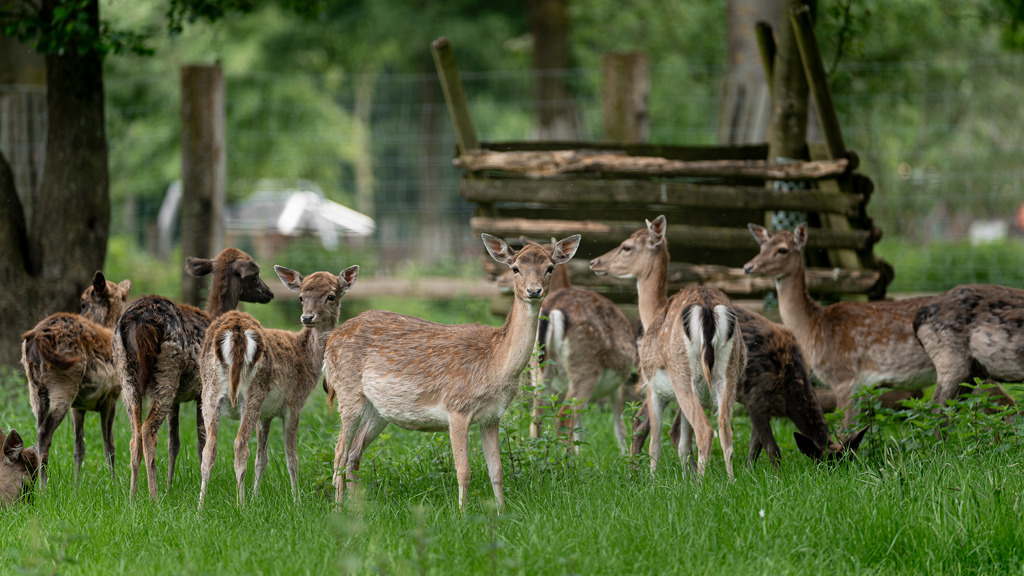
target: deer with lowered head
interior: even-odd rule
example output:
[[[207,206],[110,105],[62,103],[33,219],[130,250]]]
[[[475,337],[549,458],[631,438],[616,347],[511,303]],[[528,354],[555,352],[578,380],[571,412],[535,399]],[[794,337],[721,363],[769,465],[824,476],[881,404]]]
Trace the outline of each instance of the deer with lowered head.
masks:
[[[185,304],[179,305],[164,297],[153,295],[140,298],[133,302],[118,321],[114,334],[114,359],[121,379],[122,397],[130,419],[132,435],[130,445],[131,467],[130,494],[136,495],[140,465],[144,457],[150,498],[156,499],[158,494],[155,461],[158,430],[166,418],[169,425],[167,486],[172,484],[177,454],[180,448],[178,416],[180,402],[197,401],[198,452],[201,458],[205,439],[200,400],[201,385],[198,361],[206,330],[212,319],[236,308],[239,302],[268,303],[274,295],[259,276],[260,268],[248,254],[235,248],[225,248],[213,259],[189,257],[186,261],[185,270],[194,277],[213,275],[206,311]],[[150,402],[148,413],[144,415],[144,401],[148,398]]]
[[[545,387],[568,400],[579,401],[578,409],[585,408],[591,399],[611,396],[614,434],[622,454],[627,452],[622,414],[624,406],[624,388],[636,363],[636,339],[628,319],[610,299],[595,292],[572,286],[566,265],[555,266],[549,289],[549,294],[542,305],[537,337],[541,355],[531,357],[530,372],[535,390],[530,431],[531,438],[539,436],[540,411],[544,398]],[[559,428],[568,427],[577,442],[573,447],[578,453],[578,441],[582,439],[579,413],[568,414],[568,406],[562,406],[557,418]],[[498,280],[501,285],[512,283],[512,274],[509,270]],[[537,242],[525,237],[519,238],[525,244]]]
[[[645,385],[651,430],[660,431],[663,408],[671,401],[677,401],[683,414],[678,452],[685,472],[691,451],[691,435],[695,435],[698,452],[697,473],[703,477],[711,452],[714,431],[703,409],[707,407],[718,413],[718,431],[729,479],[733,478],[733,434],[730,420],[738,386],[746,365],[746,351],[743,334],[730,301],[720,290],[704,286],[685,287],[668,299],[665,292],[669,254],[665,235],[667,224],[665,216],[657,216],[611,251],[591,261],[590,268],[596,273],[637,280],[639,310],[644,332],[639,349],[641,383]],[[649,449],[651,474],[656,471],[661,449],[660,434],[651,434]]]
[[[482,240],[491,257],[510,268],[514,275],[514,300],[504,325],[500,328],[475,324],[445,325],[387,311],[369,310],[347,321],[328,337],[324,372],[329,402],[336,401],[342,426],[335,449],[334,478],[337,505],[341,506],[347,481],[354,481],[364,451],[389,423],[413,431],[449,431],[459,488],[458,503],[463,511],[469,478],[468,432],[471,425],[478,423],[489,476],[499,510],[504,507],[499,439],[499,420],[519,392],[519,378],[530,359],[534,346],[542,303],[546,297],[555,267],[570,260],[581,242],[577,234],[546,247],[530,244],[516,251],[499,238],[482,233]]]
[[[304,278],[299,272],[275,265],[275,271],[286,287],[300,295],[302,329],[298,332],[265,328],[249,314],[232,310],[214,320],[207,331],[200,358],[202,385],[202,408],[207,440],[202,456],[199,507],[203,507],[208,483],[216,455],[216,440],[222,409],[241,419],[234,444],[234,466],[237,488],[237,504],[243,507],[245,498],[244,484],[249,452],[249,440],[259,423],[253,495],[257,496],[261,479],[268,463],[267,449],[270,426],[276,416],[283,420],[286,461],[294,499],[298,499],[298,478],[297,437],[301,408],[321,377],[326,337],[335,327],[339,317],[342,297],[352,286],[358,276],[359,266],[351,266],[336,276],[327,272],[315,272]]]
[[[129,279],[118,283],[107,281],[101,271],[96,271],[91,285],[81,295],[81,311],[79,315],[61,312],[49,316],[23,335],[21,361],[27,377],[30,404],[36,419],[36,449],[42,467],[38,475],[40,487],[44,487],[48,480],[46,466],[54,432],[70,410],[75,439],[74,448],[75,477],[78,481],[85,454],[84,423],[86,411],[98,411],[106,459],[113,478],[115,451],[112,428],[121,388],[112,357],[112,328],[126,305],[131,287]]]
[[[0,429],[0,445],[3,453],[0,462],[0,508],[14,504],[30,489],[40,465],[38,455],[35,447],[26,448],[19,434],[13,428],[7,436]]]
[[[818,378],[835,390],[837,408],[844,410],[844,424],[849,427],[856,412],[850,401],[853,393],[865,386],[885,385],[909,389],[921,389],[935,382],[935,366],[914,331],[914,320],[919,309],[934,302],[934,297],[929,296],[890,301],[865,302],[843,301],[823,307],[813,301],[807,289],[803,253],[808,235],[807,223],[801,223],[795,230],[770,234],[764,227],[754,224],[747,225],[760,246],[759,254],[743,267],[747,274],[774,277],[778,294],[779,310],[783,323],[791,330]]]

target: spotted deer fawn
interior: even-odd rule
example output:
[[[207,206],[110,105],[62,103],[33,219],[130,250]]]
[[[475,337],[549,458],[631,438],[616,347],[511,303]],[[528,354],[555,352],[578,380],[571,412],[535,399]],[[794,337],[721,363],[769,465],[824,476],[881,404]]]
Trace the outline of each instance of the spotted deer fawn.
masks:
[[[30,489],[40,465],[39,458],[35,447],[26,448],[19,434],[13,428],[7,436],[0,429],[0,444],[3,454],[0,460],[0,508],[14,504]]]
[[[458,503],[463,511],[469,478],[468,431],[471,424],[479,424],[488,473],[499,509],[504,507],[499,440],[499,420],[519,392],[519,378],[533,351],[542,302],[547,295],[554,268],[569,261],[581,243],[579,234],[560,240],[549,249],[529,244],[517,252],[499,238],[483,233],[482,238],[488,252],[497,262],[508,265],[514,273],[514,301],[503,328],[478,325],[445,325],[386,311],[367,311],[344,323],[328,337],[325,366],[329,403],[336,400],[342,426],[335,449],[334,478],[337,504],[341,506],[347,481],[354,481],[364,451],[389,423],[412,431],[449,431],[459,488]]]
[[[169,425],[168,452],[168,486],[172,484],[177,454],[180,447],[178,424],[179,403],[197,401],[197,421],[198,451],[201,458],[205,435],[199,398],[201,389],[198,360],[206,330],[212,319],[236,308],[239,301],[266,303],[273,299],[273,293],[259,277],[260,267],[247,253],[234,248],[226,248],[215,259],[187,258],[185,268],[188,273],[198,277],[214,274],[206,311],[187,305],[178,305],[164,297],[152,295],[137,299],[125,310],[114,332],[114,360],[121,379],[122,397],[130,419],[132,435],[130,444],[131,470],[130,493],[136,495],[140,463],[144,456],[150,497],[156,499],[158,494],[155,461],[158,430],[166,417]],[[143,418],[143,405],[146,397],[151,401],[148,413]]]
[[[664,216],[659,216],[609,252],[591,261],[590,267],[595,273],[637,279],[638,304],[644,331],[639,350],[641,382],[645,385],[651,430],[661,431],[662,411],[668,402],[676,400],[685,417],[681,422],[681,434],[678,451],[685,472],[691,451],[691,434],[695,434],[698,452],[697,473],[703,477],[711,452],[713,432],[703,407],[713,408],[718,413],[718,431],[728,477],[733,478],[733,436],[730,419],[739,381],[746,365],[744,338],[729,299],[717,289],[701,286],[683,288],[669,299],[664,295],[669,257]],[[649,447],[651,473],[655,473],[660,455],[660,434],[652,434]]]
[[[893,301],[861,302],[840,302],[824,307],[817,305],[811,298],[807,289],[803,253],[808,233],[805,222],[792,231],[782,231],[772,235],[763,226],[748,224],[749,229],[760,246],[760,253],[744,266],[746,274],[775,277],[779,301],[779,310],[783,323],[792,330],[813,371],[822,381],[835,390],[837,408],[845,410],[844,423],[849,427],[856,413],[851,401],[852,394],[862,387],[884,385],[910,389],[920,389],[935,382],[935,367],[915,334],[914,321],[918,309],[934,302],[934,297],[919,297]]]
[[[624,402],[624,386],[629,380],[636,361],[636,339],[629,321],[618,307],[607,298],[592,291],[572,287],[566,265],[558,265],[553,272],[548,295],[541,309],[538,332],[541,355],[531,357],[530,372],[535,392],[530,430],[532,438],[540,435],[540,412],[546,388],[564,397],[567,402],[578,401],[577,409],[584,409],[591,399],[611,396],[614,431],[621,452],[626,453],[625,432],[622,417]],[[562,406],[557,419],[559,428],[569,428],[577,442],[574,448],[578,453],[578,442],[582,439],[579,413],[568,414],[570,408]],[[522,243],[537,243],[522,236]],[[502,276],[509,275],[507,282],[511,284],[510,271]]]
[[[74,449],[75,477],[78,481],[85,454],[84,423],[86,411],[99,412],[105,456],[113,478],[115,451],[112,428],[121,389],[112,358],[112,328],[126,305],[132,283],[128,279],[116,284],[106,280],[102,272],[97,270],[90,285],[81,295],[81,314],[57,313],[46,318],[22,336],[22,362],[28,383],[30,404],[36,417],[36,447],[42,467],[37,475],[41,488],[47,484],[47,466],[53,434],[66,415],[71,411],[75,440]]]
[[[234,466],[237,489],[237,504],[243,507],[245,498],[244,484],[249,452],[249,442],[258,422],[259,428],[255,468],[254,497],[258,494],[261,479],[268,463],[267,445],[271,422],[277,416],[283,420],[286,461],[294,499],[298,498],[298,470],[297,437],[301,408],[320,378],[324,361],[325,339],[338,322],[342,297],[352,286],[358,276],[359,266],[351,266],[336,276],[327,272],[315,272],[305,277],[296,271],[275,265],[275,271],[286,287],[300,295],[302,329],[298,332],[265,328],[249,314],[235,311],[229,312],[214,320],[207,331],[200,359],[202,382],[202,407],[207,441],[202,456],[199,507],[203,507],[208,483],[216,455],[216,440],[222,409],[241,419],[234,444]]]

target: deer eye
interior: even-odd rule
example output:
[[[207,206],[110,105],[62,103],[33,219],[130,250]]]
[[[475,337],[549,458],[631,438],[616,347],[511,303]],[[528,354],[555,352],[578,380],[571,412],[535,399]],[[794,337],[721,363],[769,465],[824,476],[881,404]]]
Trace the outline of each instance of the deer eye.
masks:
[[[623,252],[628,252],[630,251],[632,247],[628,245],[625,245],[621,247]]]
[[[334,294],[328,294],[327,297],[327,301],[331,302],[335,301],[336,298]]]
[[[549,275],[553,273],[554,267],[554,266],[549,265],[546,271],[546,274]]]
[[[513,266],[512,269],[513,273],[515,274],[519,274],[520,272],[519,268],[517,266]]]
[[[84,310],[87,308],[87,302],[83,300],[82,302],[81,300],[81,309]]]
[[[788,254],[789,250],[788,248],[784,247],[780,248],[779,248],[777,252],[778,254],[783,255]]]
[[[300,294],[299,298],[299,302],[301,303],[303,302],[303,298]]]

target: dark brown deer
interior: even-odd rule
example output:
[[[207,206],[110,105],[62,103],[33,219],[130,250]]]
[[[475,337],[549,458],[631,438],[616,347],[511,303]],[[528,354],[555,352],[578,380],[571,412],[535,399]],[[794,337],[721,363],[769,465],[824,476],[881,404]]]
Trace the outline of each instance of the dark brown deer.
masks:
[[[914,332],[914,320],[918,310],[934,301],[934,297],[920,297],[891,301],[863,302],[839,302],[823,308],[812,300],[807,289],[803,253],[808,234],[805,222],[792,231],[782,231],[773,235],[760,225],[750,224],[749,229],[760,246],[760,253],[743,267],[747,274],[775,277],[779,301],[779,309],[784,325],[792,330],[813,371],[820,380],[835,390],[838,409],[844,410],[844,424],[849,427],[855,415],[855,407],[850,404],[853,393],[862,387],[884,385],[907,389],[920,389],[935,382],[935,369],[931,359]]]
[[[468,431],[471,424],[479,424],[488,473],[499,509],[504,507],[499,439],[499,420],[520,391],[519,379],[533,352],[542,302],[547,295],[554,268],[570,260],[580,243],[578,234],[555,243],[552,250],[529,244],[517,252],[500,239],[483,233],[482,238],[488,252],[497,262],[508,265],[514,273],[514,301],[503,328],[478,325],[445,325],[386,311],[367,311],[344,323],[328,337],[325,361],[325,379],[329,388],[328,401],[336,400],[342,426],[335,449],[334,478],[337,505],[341,505],[347,481],[353,481],[364,451],[389,423],[414,431],[449,431],[459,489],[459,506],[463,511],[469,477]]]
[[[132,283],[127,279],[117,284],[106,280],[102,272],[97,270],[90,285],[82,294],[80,316],[62,312],[47,317],[22,336],[22,361],[28,384],[30,405],[36,418],[36,446],[42,467],[38,475],[41,489],[48,481],[46,466],[54,432],[70,410],[75,439],[74,449],[75,477],[77,483],[85,455],[84,422],[86,411],[99,412],[105,456],[113,478],[115,451],[112,428],[121,388],[112,359],[112,327],[127,303]]]
[[[624,404],[624,386],[630,379],[637,355],[635,335],[629,321],[618,307],[607,298],[593,291],[572,287],[566,265],[558,265],[553,273],[548,295],[541,309],[538,332],[541,355],[531,358],[530,371],[535,391],[530,432],[531,437],[539,436],[540,409],[543,403],[545,389],[555,392],[568,401],[578,401],[576,409],[583,410],[593,398],[611,397],[614,433],[621,452],[626,453],[625,432],[622,416]],[[578,441],[582,439],[579,413],[567,414],[569,408],[563,405],[557,417],[559,429],[567,427]],[[512,274],[508,270],[498,283],[511,285]],[[520,237],[524,244],[537,242],[525,237]],[[578,452],[578,442],[574,447]]]
[[[319,381],[324,361],[325,339],[338,322],[342,297],[352,286],[358,276],[359,266],[351,266],[336,276],[327,272],[315,272],[305,277],[291,269],[275,265],[275,270],[283,283],[291,290],[300,294],[302,329],[298,332],[264,328],[252,315],[232,310],[214,320],[207,331],[200,359],[202,383],[202,407],[207,441],[202,456],[199,507],[203,507],[208,483],[216,455],[216,439],[222,409],[241,419],[234,445],[234,465],[237,488],[237,504],[243,507],[245,498],[244,484],[249,452],[249,441],[259,423],[253,494],[257,497],[262,476],[268,463],[267,447],[270,425],[276,416],[283,420],[287,469],[290,477],[293,498],[298,499],[298,471],[297,438],[300,413],[310,393]]]
[[[12,505],[23,497],[33,484],[35,476],[40,467],[39,458],[35,447],[26,448],[19,434],[13,428],[7,436],[0,429],[0,443],[3,453],[0,463],[0,508]]]
[[[185,270],[196,277],[214,274],[206,311],[187,305],[178,305],[161,296],[145,296],[133,302],[118,321],[114,336],[114,358],[122,385],[122,398],[130,418],[132,434],[130,447],[131,465],[130,493],[136,495],[140,463],[144,456],[150,497],[156,499],[158,493],[155,463],[157,433],[165,418],[169,425],[168,452],[168,486],[172,484],[176,459],[179,449],[178,413],[180,403],[196,400],[198,448],[201,458],[205,437],[200,400],[201,385],[198,362],[206,330],[212,319],[237,307],[239,301],[265,303],[273,299],[273,293],[259,277],[260,267],[247,253],[234,248],[225,248],[215,259],[187,258]],[[148,397],[151,403],[148,413],[143,419],[143,402]]]
[[[731,414],[736,398],[737,388],[746,364],[746,351],[742,330],[736,321],[735,312],[728,298],[717,289],[701,286],[683,288],[669,299],[665,294],[669,255],[665,232],[667,225],[665,216],[659,216],[625,240],[613,250],[591,261],[590,267],[595,273],[637,279],[638,305],[644,332],[639,351],[641,383],[646,386],[646,398],[652,430],[661,431],[662,410],[669,401],[677,401],[685,417],[681,422],[681,437],[677,450],[685,472],[692,448],[691,435],[695,433],[698,452],[697,474],[703,476],[711,453],[713,430],[703,409],[707,406],[718,413],[718,432],[728,476],[733,479]],[[661,449],[660,434],[652,434],[649,449],[651,474],[656,471]]]

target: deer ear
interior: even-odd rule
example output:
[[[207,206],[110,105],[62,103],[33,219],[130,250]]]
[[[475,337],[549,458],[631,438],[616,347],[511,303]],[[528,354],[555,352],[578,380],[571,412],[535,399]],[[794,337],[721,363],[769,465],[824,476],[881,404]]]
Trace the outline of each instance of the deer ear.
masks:
[[[3,452],[5,457],[10,461],[14,462],[18,460],[24,447],[23,441],[20,436],[15,430],[11,430],[3,442]]]
[[[752,223],[748,223],[748,228],[751,233],[759,245],[763,244],[770,239],[771,235],[767,229],[762,226]]]
[[[512,249],[501,239],[486,233],[482,233],[481,237],[488,252],[495,261],[511,266],[515,256],[515,251]]]
[[[301,284],[303,277],[299,272],[276,264],[273,268],[284,285],[292,291],[297,293],[301,291]]]
[[[843,444],[846,449],[847,450],[852,452],[857,450],[862,442],[866,434],[868,427],[864,427],[852,436],[846,440]]]
[[[30,474],[34,477],[40,466],[38,453],[35,446],[24,449],[21,455],[22,460],[28,467]]]
[[[660,215],[652,221],[647,220],[645,221],[647,226],[652,246],[657,246],[661,244],[664,239],[665,232],[667,227],[667,221],[664,215]]]
[[[92,284],[94,291],[94,295],[98,297],[105,297],[107,288],[106,280],[102,271],[96,271],[92,280]]]
[[[127,297],[130,292],[132,286],[132,282],[126,279],[117,284],[119,288],[124,291],[124,298],[127,299]]]
[[[347,268],[340,273],[338,277],[342,287],[341,292],[342,294],[346,293],[352,286],[358,277],[359,269],[359,265],[354,265],[348,268]]]
[[[800,451],[809,457],[816,459],[821,459],[824,453],[824,449],[817,444],[814,440],[798,432],[794,432],[794,438]]]
[[[195,277],[201,277],[212,273],[214,269],[214,260],[195,257],[190,257],[186,259],[185,270],[191,275]]]
[[[574,256],[581,242],[581,235],[577,234],[557,242],[553,247],[551,258],[555,265],[565,264]]]
[[[806,243],[808,233],[807,222],[803,222],[798,225],[794,231],[794,235],[796,242],[796,249],[802,251]]]

